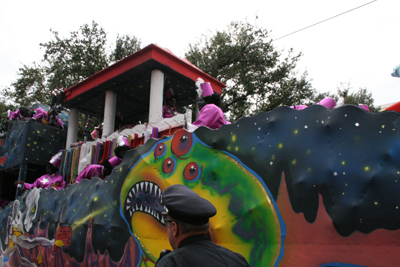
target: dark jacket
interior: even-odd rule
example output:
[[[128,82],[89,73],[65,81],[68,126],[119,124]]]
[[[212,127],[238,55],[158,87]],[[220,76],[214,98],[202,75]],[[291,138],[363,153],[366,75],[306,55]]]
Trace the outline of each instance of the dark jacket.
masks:
[[[226,267],[249,266],[245,258],[241,255],[221,246],[214,244],[207,235],[195,235],[184,240],[180,243],[178,249],[174,250],[157,261],[156,267],[179,267],[183,266],[188,267]]]

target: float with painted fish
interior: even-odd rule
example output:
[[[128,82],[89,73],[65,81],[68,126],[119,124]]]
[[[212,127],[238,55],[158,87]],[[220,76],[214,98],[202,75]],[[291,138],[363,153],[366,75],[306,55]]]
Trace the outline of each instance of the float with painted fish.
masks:
[[[87,165],[104,157],[111,157],[119,136],[125,136],[131,149],[126,153],[123,160],[104,180],[96,178],[69,184],[61,190],[35,188],[24,192],[0,211],[1,266],[154,266],[162,249],[170,249],[164,220],[160,213],[164,210],[162,192],[171,184],[184,184],[214,204],[218,214],[210,219],[210,236],[212,241],[243,255],[251,266],[396,266],[400,259],[400,196],[400,114],[393,111],[371,113],[355,106],[344,106],[332,109],[317,104],[301,110],[283,107],[225,125],[216,130],[201,126],[193,131],[187,129],[192,120],[190,114],[179,114],[167,119],[162,119],[163,94],[170,86],[177,95],[177,104],[183,106],[196,103],[196,82],[199,77],[210,84],[215,92],[221,92],[223,85],[194,66],[155,45],[151,45],[67,90],[64,105],[71,110],[66,145],[63,154],[60,171],[67,182],[72,182],[82,161]],[[103,137],[71,148],[76,141],[77,117],[81,111],[104,117]],[[114,132],[113,118],[123,106],[124,120],[142,121],[134,127]],[[146,105],[148,117],[139,109]],[[124,110],[138,110],[130,114]]]

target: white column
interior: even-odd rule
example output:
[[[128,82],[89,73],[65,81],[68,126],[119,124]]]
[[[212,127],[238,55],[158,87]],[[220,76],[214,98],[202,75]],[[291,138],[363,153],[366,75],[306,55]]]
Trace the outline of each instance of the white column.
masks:
[[[154,124],[156,124],[162,120],[162,113],[163,99],[164,79],[164,75],[162,71],[158,70],[153,70],[151,74],[150,93],[149,119],[149,123]]]
[[[104,121],[102,138],[105,138],[114,132],[115,120],[116,109],[117,99],[117,93],[116,93],[112,91],[106,91],[105,103],[104,112]]]
[[[68,128],[66,145],[66,149],[69,149],[71,146],[71,144],[76,142],[77,141],[77,137],[79,118],[79,112],[77,109],[73,108],[70,111],[68,124]]]

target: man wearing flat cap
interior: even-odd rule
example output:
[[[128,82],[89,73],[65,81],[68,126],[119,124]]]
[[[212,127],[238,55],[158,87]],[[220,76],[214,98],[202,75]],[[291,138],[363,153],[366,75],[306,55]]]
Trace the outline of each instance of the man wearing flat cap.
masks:
[[[214,267],[227,266],[231,267],[242,266],[249,266],[245,258],[241,255],[221,246],[215,244],[211,241],[208,233],[209,223],[209,218],[214,216],[217,212],[212,203],[198,195],[197,193],[185,186],[176,184],[170,186],[163,192],[163,203],[167,208],[165,213],[166,221],[165,219],[170,244],[174,251],[170,252],[165,250],[161,252],[160,257],[156,263],[156,267],[178,267],[183,266],[188,267],[192,266],[201,267],[203,266],[208,267],[212,266]]]

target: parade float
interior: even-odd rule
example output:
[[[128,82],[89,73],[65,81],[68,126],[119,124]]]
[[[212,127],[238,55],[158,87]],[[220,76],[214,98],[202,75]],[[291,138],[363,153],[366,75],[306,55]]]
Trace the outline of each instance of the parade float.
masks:
[[[191,122],[190,112],[167,119],[160,118],[165,87],[173,87],[178,97],[178,105],[195,104],[196,89],[195,82],[198,77],[211,84],[214,91],[221,92],[224,85],[184,60],[178,58],[170,52],[155,45],[150,45],[65,91],[64,105],[70,109],[70,119],[60,171],[69,185],[58,191],[51,189],[34,189],[24,192],[0,211],[1,266],[154,266],[161,251],[170,247],[163,217],[162,195],[165,188],[172,184],[186,185],[213,203],[217,210],[217,215],[210,219],[210,236],[213,241],[243,255],[252,266],[344,266],[396,266],[400,260],[400,141],[400,114],[393,111],[370,113],[356,106],[343,106],[333,110],[317,104],[301,110],[282,107],[223,126],[217,130],[201,127],[192,132],[186,130],[186,125]],[[81,164],[91,164],[102,158],[111,156],[118,136],[125,136],[131,147],[120,164],[103,180],[97,178],[73,184]],[[101,138],[75,146],[78,118],[81,112],[104,117],[103,134]],[[139,122],[134,127],[114,132],[114,118],[119,109],[124,112],[124,120]],[[147,140],[146,133],[152,136]]]

